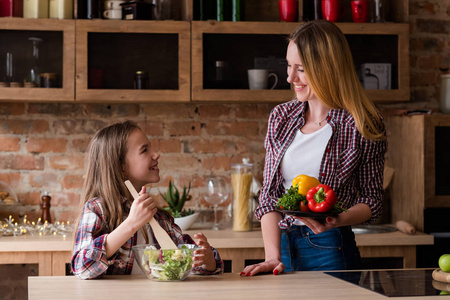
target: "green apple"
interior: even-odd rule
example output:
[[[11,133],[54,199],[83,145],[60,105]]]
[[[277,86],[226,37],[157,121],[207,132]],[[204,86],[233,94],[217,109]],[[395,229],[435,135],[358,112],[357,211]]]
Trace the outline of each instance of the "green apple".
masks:
[[[439,262],[438,262],[440,269],[444,272],[450,272],[450,254],[444,254],[439,258]]]

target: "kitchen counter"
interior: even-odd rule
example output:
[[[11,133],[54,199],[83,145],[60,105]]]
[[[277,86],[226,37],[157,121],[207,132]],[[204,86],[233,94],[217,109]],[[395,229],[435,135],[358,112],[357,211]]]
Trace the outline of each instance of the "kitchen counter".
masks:
[[[35,236],[26,235],[15,237],[0,237],[0,264],[39,264],[39,276],[60,276],[65,275],[65,264],[70,262],[73,246],[73,241],[71,237],[53,236]],[[418,232],[413,235],[408,235],[396,230],[395,232],[374,234],[356,234],[356,241],[361,253],[362,257],[398,257],[403,258],[403,268],[414,268],[416,264],[416,245],[432,245],[434,240],[433,236]],[[203,232],[208,239],[211,245],[218,249],[223,260],[232,260],[232,272],[239,272],[245,267],[245,260],[259,260],[264,259],[264,249],[261,231],[257,230],[246,232],[235,232],[230,229],[226,229],[218,231],[200,229],[184,231],[192,236],[197,232]]]
[[[357,245],[360,251],[362,257],[398,257],[403,259],[403,268],[416,268],[416,245],[432,245],[434,242],[434,236],[418,232],[412,235],[405,234],[399,231],[393,231],[395,232],[370,234],[359,234],[355,235]],[[235,232],[230,229],[216,231],[212,230],[198,230],[189,230],[185,232],[192,236],[197,232],[203,232],[208,239],[210,244],[219,250],[222,259],[227,260],[232,260],[232,272],[239,272],[245,267],[245,260],[259,260],[264,259],[264,245],[260,229],[248,232]]]
[[[247,277],[242,277],[235,273],[208,276],[190,275],[185,281],[175,282],[157,282],[149,280],[144,275],[114,276],[106,276],[102,279],[96,280],[81,280],[73,276],[43,277],[28,277],[28,299],[32,300],[41,299],[128,299],[211,299],[290,299],[294,298],[311,299],[348,299],[357,300],[388,299],[384,296],[369,290],[333,277],[318,271],[312,272],[298,272],[284,273],[276,276],[272,275],[263,275]],[[437,299],[433,296],[405,297],[400,299]]]

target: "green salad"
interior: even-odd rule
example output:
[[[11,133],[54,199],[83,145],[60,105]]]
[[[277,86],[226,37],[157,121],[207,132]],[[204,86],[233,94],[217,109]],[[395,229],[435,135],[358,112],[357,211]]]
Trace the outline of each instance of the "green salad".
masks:
[[[151,274],[155,279],[163,281],[178,280],[183,280],[189,273],[191,269],[193,261],[193,253],[197,247],[188,247],[196,245],[180,245],[179,249],[169,250],[159,250],[153,246],[146,247],[144,252],[148,259],[148,264]]]

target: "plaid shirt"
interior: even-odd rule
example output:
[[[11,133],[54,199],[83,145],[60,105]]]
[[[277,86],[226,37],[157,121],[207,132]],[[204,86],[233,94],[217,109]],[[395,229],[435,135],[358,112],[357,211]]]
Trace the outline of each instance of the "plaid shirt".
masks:
[[[346,110],[332,110],[328,113],[327,120],[333,131],[322,158],[318,180],[322,183],[328,185],[333,189],[345,208],[349,208],[359,203],[367,204],[372,212],[372,217],[367,223],[373,223],[378,219],[382,210],[384,156],[387,148],[387,141],[371,141],[364,138],[358,131],[352,115]],[[265,141],[266,154],[263,185],[260,192],[259,205],[255,212],[256,217],[260,220],[263,215],[276,209],[277,200],[286,192],[283,186],[283,177],[279,165],[284,154],[296,135],[297,130],[305,124],[304,114],[307,107],[307,102],[303,103],[296,100],[278,105],[272,111],[269,118],[268,130]],[[291,227],[294,220],[291,216],[285,216],[279,223],[280,228],[285,229]]]
[[[82,279],[91,279],[100,277],[105,274],[110,275],[127,275],[131,274],[134,258],[131,248],[137,243],[137,233],[126,242],[109,260],[106,256],[105,241],[109,232],[108,230],[95,236],[91,233],[99,229],[101,225],[105,220],[101,205],[101,199],[95,198],[88,201],[85,206],[76,235],[74,250],[71,262],[72,272],[78,277]],[[173,219],[167,214],[158,211],[154,217],[176,244],[195,244],[194,240],[187,234],[183,234],[178,226],[173,223]],[[211,272],[198,267],[192,270],[192,274],[218,274],[223,272],[224,265],[217,250],[212,247],[216,261],[216,270]],[[150,226],[147,223],[146,227],[150,240],[157,241]]]

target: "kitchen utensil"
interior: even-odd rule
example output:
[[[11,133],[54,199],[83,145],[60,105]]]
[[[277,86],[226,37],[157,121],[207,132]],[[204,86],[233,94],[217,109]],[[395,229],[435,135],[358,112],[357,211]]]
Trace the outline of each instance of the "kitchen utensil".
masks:
[[[161,248],[166,249],[179,249],[167,233],[159,224],[153,217],[149,222],[150,225]],[[136,190],[129,180],[128,179],[125,183],[125,184],[135,200],[137,198],[140,196]]]
[[[405,221],[397,221],[395,225],[396,228],[400,231],[407,234],[415,234],[416,230],[414,226],[413,226],[409,223]]]
[[[228,192],[225,180],[222,178],[213,176],[209,176],[206,181],[206,189],[204,193],[204,198],[208,203],[213,204],[214,210],[214,221],[213,230],[218,230],[219,228],[217,217],[217,213],[218,205],[224,202],[228,197]]]
[[[268,78],[270,77],[274,77],[274,82],[270,89],[274,89],[276,86],[278,82],[278,76],[274,73],[269,73],[269,70],[265,69],[249,69],[248,71],[249,89],[252,90],[263,89],[267,89],[268,87]]]

